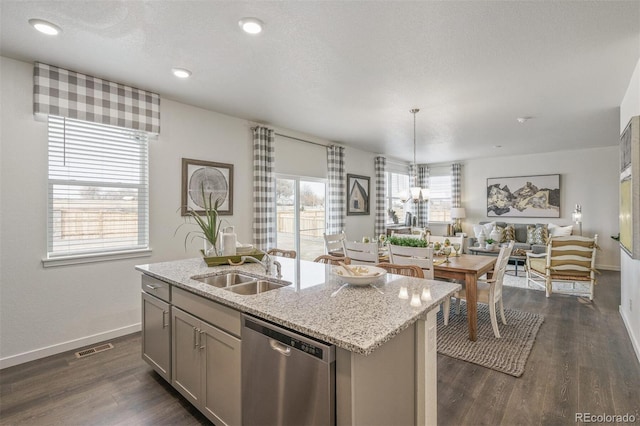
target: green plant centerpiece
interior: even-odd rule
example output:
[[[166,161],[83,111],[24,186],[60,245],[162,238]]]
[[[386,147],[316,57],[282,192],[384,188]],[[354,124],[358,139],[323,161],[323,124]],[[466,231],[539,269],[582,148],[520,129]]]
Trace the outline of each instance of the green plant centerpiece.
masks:
[[[387,243],[393,245],[399,246],[418,247],[427,247],[427,241],[421,238],[404,237],[394,236],[387,237]]]
[[[199,212],[187,205],[186,207],[187,213],[187,221],[179,226],[178,229],[185,224],[192,225],[197,225],[199,229],[190,231],[185,236],[185,249],[186,251],[187,240],[193,241],[196,237],[205,241],[205,250],[203,251],[205,256],[221,256],[218,243],[222,220],[220,218],[217,210],[220,204],[220,199],[213,200],[213,195],[210,191],[207,195],[204,189],[204,185],[201,185],[201,192],[204,205],[203,207],[204,213],[202,216]]]

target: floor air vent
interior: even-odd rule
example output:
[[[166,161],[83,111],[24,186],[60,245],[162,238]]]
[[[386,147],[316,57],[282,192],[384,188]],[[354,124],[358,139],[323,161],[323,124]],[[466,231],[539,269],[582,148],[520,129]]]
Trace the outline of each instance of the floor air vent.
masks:
[[[105,351],[113,348],[113,345],[110,343],[106,343],[108,344],[103,344],[98,346],[82,350],[75,353],[76,358],[81,358]]]

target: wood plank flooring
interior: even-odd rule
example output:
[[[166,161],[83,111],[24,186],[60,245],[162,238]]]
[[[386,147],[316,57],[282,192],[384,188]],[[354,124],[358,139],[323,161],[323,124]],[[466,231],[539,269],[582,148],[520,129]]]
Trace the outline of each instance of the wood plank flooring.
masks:
[[[634,414],[640,424],[640,367],[618,312],[620,288],[619,273],[605,271],[599,278],[594,302],[566,295],[554,295],[548,299],[540,291],[505,288],[505,307],[544,314],[545,321],[539,332],[523,376],[517,378],[445,356],[438,355],[438,417],[440,425],[575,425],[575,412],[586,412],[597,414]],[[5,369],[0,372],[0,425],[187,425],[208,424],[207,420],[140,359],[140,333],[110,341],[116,348],[78,360],[71,352]]]

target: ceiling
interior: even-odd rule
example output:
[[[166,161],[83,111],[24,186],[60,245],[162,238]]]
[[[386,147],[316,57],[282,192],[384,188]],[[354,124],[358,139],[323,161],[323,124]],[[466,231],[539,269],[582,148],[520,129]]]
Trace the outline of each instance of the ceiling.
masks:
[[[161,93],[163,97],[253,121],[300,132],[399,159],[413,161],[413,119],[410,108],[421,108],[416,118],[417,162],[434,163],[485,157],[611,146],[618,143],[620,104],[640,55],[640,1],[423,2],[365,1],[0,1],[1,55],[25,61],[39,61]],[[43,36],[26,22],[31,18],[47,19],[64,29],[58,37]],[[255,37],[240,31],[237,21],[244,17],[257,17],[265,22],[264,31]],[[177,80],[169,70],[181,66],[194,72],[188,80]],[[521,125],[516,117],[533,117]]]

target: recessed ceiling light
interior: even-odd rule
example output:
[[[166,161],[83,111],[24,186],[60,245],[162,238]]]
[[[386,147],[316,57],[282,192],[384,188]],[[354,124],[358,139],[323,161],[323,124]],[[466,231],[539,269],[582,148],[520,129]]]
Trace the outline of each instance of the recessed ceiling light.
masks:
[[[259,34],[262,30],[264,25],[262,21],[256,18],[244,18],[239,21],[239,25],[242,30],[249,34]]]
[[[517,120],[520,124],[522,124],[531,119],[533,117],[526,116],[522,116],[524,117],[518,117]]]
[[[498,148],[502,148],[502,145],[493,145],[493,148],[500,149]]]
[[[42,33],[49,35],[56,35],[62,32],[62,29],[56,25],[47,21],[39,19],[31,19],[27,22],[37,30]]]
[[[184,68],[178,68],[174,67],[173,69],[172,67],[172,73],[177,77],[183,79],[190,77],[192,73],[188,70]]]

